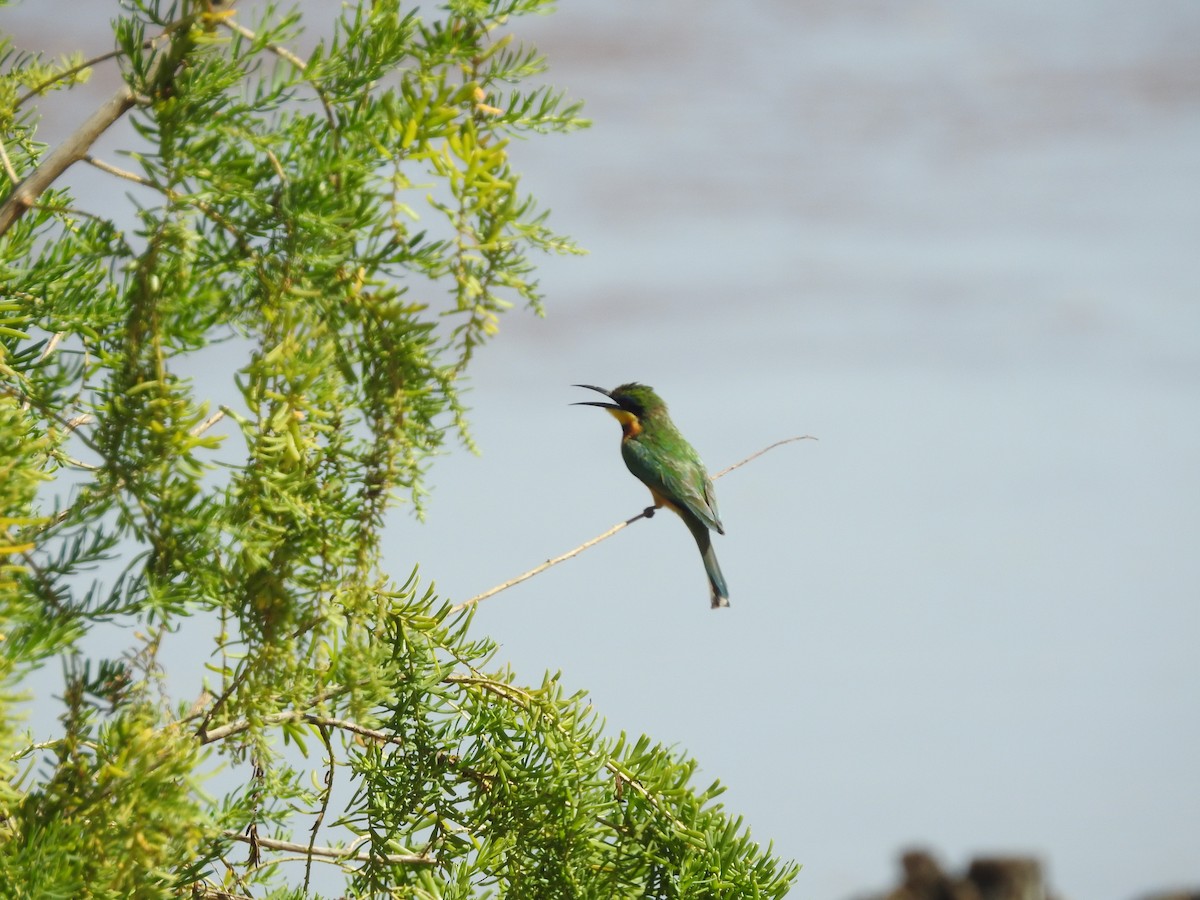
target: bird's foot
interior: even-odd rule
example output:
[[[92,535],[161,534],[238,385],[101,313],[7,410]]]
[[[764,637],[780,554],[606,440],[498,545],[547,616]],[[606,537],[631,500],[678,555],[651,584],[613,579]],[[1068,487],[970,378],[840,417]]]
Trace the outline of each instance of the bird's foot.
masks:
[[[649,519],[653,517],[658,508],[657,506],[649,506],[644,509],[643,514],[645,518]]]

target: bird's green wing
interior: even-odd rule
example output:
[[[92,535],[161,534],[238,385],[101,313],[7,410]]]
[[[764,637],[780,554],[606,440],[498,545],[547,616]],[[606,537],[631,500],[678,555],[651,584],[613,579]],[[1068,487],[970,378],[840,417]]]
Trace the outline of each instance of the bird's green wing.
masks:
[[[712,519],[715,524],[715,528],[720,534],[724,534],[724,530],[720,518],[713,483],[706,471],[702,470],[703,476],[704,495],[707,506],[711,513]]]
[[[652,491],[690,513],[711,529],[724,533],[718,514],[713,486],[695,450],[681,439],[680,444],[665,448],[661,443],[644,440],[625,440],[622,445],[622,455],[630,471]]]

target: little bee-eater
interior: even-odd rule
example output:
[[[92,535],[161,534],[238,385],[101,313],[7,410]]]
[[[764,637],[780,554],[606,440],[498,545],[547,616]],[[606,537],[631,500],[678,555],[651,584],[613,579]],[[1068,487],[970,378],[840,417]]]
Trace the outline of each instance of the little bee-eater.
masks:
[[[728,591],[711,542],[710,529],[725,534],[718,513],[713,484],[694,448],[687,442],[669,418],[667,406],[651,387],[629,382],[610,391],[591,385],[574,385],[605,394],[612,402],[586,401],[572,405],[590,405],[605,409],[622,425],[622,456],[630,472],[647,486],[655,503],[644,512],[650,518],[656,509],[665,506],[679,515],[692,533],[701,554],[710,585],[711,606],[715,608],[728,606]]]

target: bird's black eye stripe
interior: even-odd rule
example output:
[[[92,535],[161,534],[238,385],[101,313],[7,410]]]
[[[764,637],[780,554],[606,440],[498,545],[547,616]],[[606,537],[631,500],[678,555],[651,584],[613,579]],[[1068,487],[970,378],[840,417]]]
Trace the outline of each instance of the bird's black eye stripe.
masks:
[[[621,407],[634,415],[640,417],[644,414],[645,410],[643,406],[625,395],[616,400]]]

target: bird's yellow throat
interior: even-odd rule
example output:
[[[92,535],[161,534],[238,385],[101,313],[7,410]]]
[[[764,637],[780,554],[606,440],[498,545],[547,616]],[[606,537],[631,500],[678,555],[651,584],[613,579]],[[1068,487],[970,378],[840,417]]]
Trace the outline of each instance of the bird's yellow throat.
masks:
[[[608,407],[604,407],[612,416],[618,420],[621,425],[623,432],[623,438],[628,439],[637,435],[643,430],[637,417],[632,413],[623,409]]]

